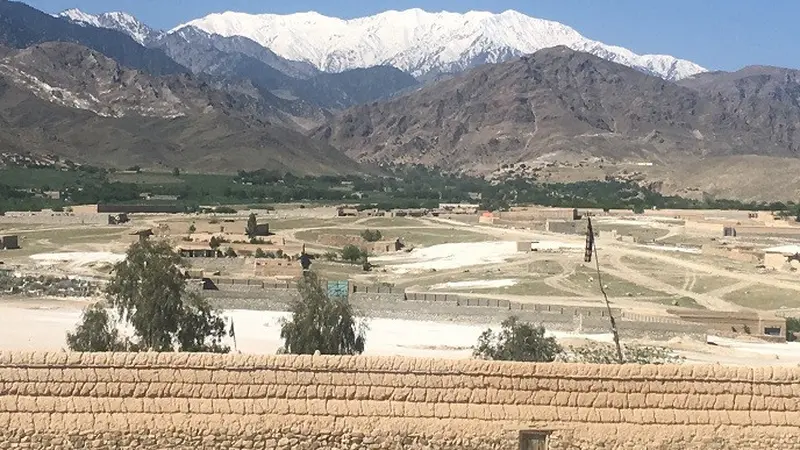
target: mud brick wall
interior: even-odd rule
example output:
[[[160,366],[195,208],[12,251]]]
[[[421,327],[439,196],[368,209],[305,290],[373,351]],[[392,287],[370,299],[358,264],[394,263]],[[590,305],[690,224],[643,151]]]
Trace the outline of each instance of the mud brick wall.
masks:
[[[517,449],[520,429],[550,431],[549,448],[557,450],[643,449],[662,450],[800,450],[800,368],[731,368],[716,366],[611,366],[507,363],[396,358],[163,354],[4,353],[0,355],[0,448],[243,449]]]

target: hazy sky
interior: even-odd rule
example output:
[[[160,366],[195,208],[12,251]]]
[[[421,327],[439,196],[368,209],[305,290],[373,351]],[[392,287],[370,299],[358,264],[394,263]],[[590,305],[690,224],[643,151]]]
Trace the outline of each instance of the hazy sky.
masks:
[[[323,14],[346,18],[368,15],[389,9],[399,10],[417,7],[430,11],[450,11],[485,10],[497,12],[513,9],[535,17],[553,20],[569,25],[585,36],[609,44],[622,46],[639,53],[663,53],[690,60],[710,69],[733,70],[746,65],[761,64],[800,68],[800,0],[669,0],[402,0],[398,1],[378,0],[294,0],[290,1],[256,0],[25,0],[28,4],[52,14],[74,6],[91,14],[116,10],[130,13],[154,28],[168,29],[186,21],[212,13],[228,10],[256,13],[274,13],[281,14],[314,10]]]

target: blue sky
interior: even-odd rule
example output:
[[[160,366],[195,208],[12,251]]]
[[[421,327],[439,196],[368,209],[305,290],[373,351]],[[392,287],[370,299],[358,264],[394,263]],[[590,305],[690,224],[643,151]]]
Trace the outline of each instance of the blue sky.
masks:
[[[369,15],[388,9],[400,10],[417,7],[432,11],[444,10],[461,12],[473,9],[500,12],[511,8],[536,17],[562,22],[574,28],[585,36],[609,44],[622,46],[639,53],[661,53],[691,60],[710,69],[734,70],[746,65],[761,64],[800,68],[800,1],[796,0],[548,0],[371,0],[294,0],[288,1],[258,0],[24,0],[30,5],[50,13],[74,7],[93,13],[117,10],[129,12],[152,27],[166,29],[209,13],[231,10],[255,13],[287,13],[313,10],[328,15],[347,18]]]

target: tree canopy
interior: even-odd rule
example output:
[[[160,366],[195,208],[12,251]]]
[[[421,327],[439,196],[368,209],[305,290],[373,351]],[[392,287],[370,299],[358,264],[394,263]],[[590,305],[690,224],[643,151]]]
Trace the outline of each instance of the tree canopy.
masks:
[[[474,356],[482,359],[512,361],[547,362],[553,362],[562,350],[554,337],[545,337],[545,329],[541,326],[535,327],[528,323],[520,321],[516,316],[512,316],[502,322],[500,331],[495,333],[491,328],[482,333],[474,350]]]
[[[256,235],[257,225],[258,227],[257,219],[255,213],[250,213],[246,226],[245,230],[245,234],[250,238],[254,238]]]
[[[291,304],[291,319],[282,321],[281,338],[285,341],[281,352],[293,354],[313,354],[318,351],[322,354],[333,355],[350,355],[363,353],[365,346],[366,324],[357,318],[350,303],[344,298],[329,298],[317,274],[313,272],[306,272],[298,284],[300,299]]]
[[[109,306],[118,313],[120,320],[130,325],[133,330],[135,341],[131,343],[131,348],[146,351],[228,352],[229,348],[222,343],[227,334],[225,320],[199,294],[186,292],[186,282],[180,271],[180,257],[167,242],[140,241],[130,245],[125,259],[114,267],[113,276],[106,289]],[[116,330],[110,322],[107,312],[100,306],[95,305],[87,309],[75,333],[68,334],[68,343],[71,349],[83,351],[110,351],[115,349]]]
[[[67,345],[72,351],[89,352],[118,351],[126,348],[125,344],[119,335],[119,332],[104,305],[101,301],[86,308],[82,314],[82,320],[76,328],[74,332],[67,332]]]

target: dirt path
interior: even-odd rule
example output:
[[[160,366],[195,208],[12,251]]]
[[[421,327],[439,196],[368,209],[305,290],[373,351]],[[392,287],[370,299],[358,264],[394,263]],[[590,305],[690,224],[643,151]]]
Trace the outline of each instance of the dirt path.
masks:
[[[685,289],[677,288],[669,284],[642,274],[635,269],[623,263],[621,255],[617,253],[612,253],[605,258],[608,263],[602,266],[602,270],[612,275],[630,282],[653,290],[660,291],[673,295],[691,298],[696,301],[699,305],[712,310],[731,311],[736,311],[743,308],[723,300],[713,295],[696,293]]]

